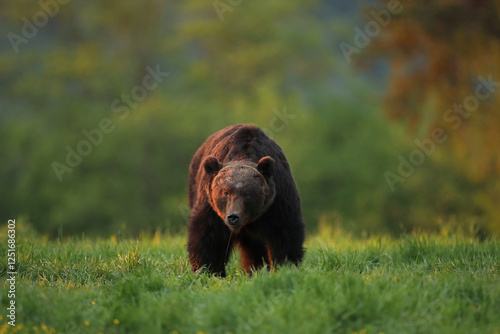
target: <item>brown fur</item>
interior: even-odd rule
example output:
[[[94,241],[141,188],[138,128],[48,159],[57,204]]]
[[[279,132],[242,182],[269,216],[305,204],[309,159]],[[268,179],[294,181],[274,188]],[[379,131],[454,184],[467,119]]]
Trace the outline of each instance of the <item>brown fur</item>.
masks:
[[[241,251],[241,264],[249,274],[263,265],[279,265],[288,261],[298,265],[303,257],[304,228],[300,206],[300,198],[284,154],[280,147],[258,128],[250,125],[236,125],[224,129],[209,137],[196,153],[191,163],[190,169],[189,202],[191,209],[189,226],[188,249],[193,270],[203,268],[225,277],[225,264],[234,245],[238,246]]]

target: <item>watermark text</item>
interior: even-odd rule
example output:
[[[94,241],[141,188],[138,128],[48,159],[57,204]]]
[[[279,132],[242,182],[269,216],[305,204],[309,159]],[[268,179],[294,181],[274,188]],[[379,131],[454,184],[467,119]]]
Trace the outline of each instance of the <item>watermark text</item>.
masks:
[[[435,152],[437,145],[445,143],[449,137],[445,130],[439,127],[432,129],[429,136],[421,140],[415,138],[414,143],[416,148],[410,152],[408,156],[398,155],[399,164],[396,172],[386,171],[384,174],[385,179],[391,191],[395,191],[395,188],[398,183],[404,183],[406,179],[413,175],[417,167],[423,165],[427,158]],[[473,94],[469,95],[463,99],[462,103],[457,103],[443,113],[443,122],[450,125],[451,130],[456,130],[463,124],[464,120],[470,117],[472,112],[474,112],[479,108],[480,103],[490,98],[500,85],[500,82],[494,82],[491,73],[487,78],[480,76],[477,79],[478,84],[476,86]]]
[[[7,309],[7,318],[9,319],[8,324],[14,327],[16,326],[16,300],[15,302],[16,294],[16,277],[17,273],[16,268],[16,243],[15,226],[16,222],[14,218],[14,220],[8,220],[8,231],[7,229],[8,237],[7,260],[7,271],[8,293],[8,297],[9,301]]]

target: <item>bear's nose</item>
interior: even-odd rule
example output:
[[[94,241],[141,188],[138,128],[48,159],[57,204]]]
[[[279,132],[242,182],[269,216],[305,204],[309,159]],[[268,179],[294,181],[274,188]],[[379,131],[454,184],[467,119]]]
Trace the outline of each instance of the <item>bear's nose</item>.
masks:
[[[232,212],[227,215],[227,219],[230,225],[233,227],[237,225],[238,225],[239,219],[240,219],[240,215],[238,213]]]

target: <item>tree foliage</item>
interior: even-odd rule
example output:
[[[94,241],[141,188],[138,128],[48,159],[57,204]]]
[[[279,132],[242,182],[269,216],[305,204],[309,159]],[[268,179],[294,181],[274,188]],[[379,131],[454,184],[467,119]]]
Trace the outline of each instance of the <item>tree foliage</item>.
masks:
[[[390,69],[390,80],[385,109],[388,118],[404,123],[413,136],[422,137],[428,136],[435,129],[444,129],[447,139],[432,157],[434,164],[460,177],[461,181],[447,182],[446,193],[436,204],[446,202],[439,210],[446,216],[467,212],[469,219],[478,220],[482,226],[490,230],[499,230],[500,210],[497,204],[500,187],[499,131],[500,121],[500,2],[476,0],[432,1],[405,2],[403,11],[396,15],[371,46],[370,52],[364,55],[369,59],[375,55],[388,57]],[[466,196],[467,200],[461,201],[456,198]],[[382,1],[387,7],[390,1]]]
[[[301,194],[307,226],[313,230],[319,222],[339,224],[354,231],[399,231],[417,228],[433,228],[445,211],[436,209],[435,203],[440,202],[452,212],[462,212],[464,197],[456,194],[457,189],[473,193],[484,218],[491,193],[479,185],[462,179],[458,165],[452,168],[454,173],[435,181],[449,167],[445,153],[438,153],[444,162],[426,165],[399,190],[391,193],[383,173],[393,167],[400,153],[412,148],[410,140],[396,123],[387,123],[379,111],[373,92],[383,79],[373,83],[352,71],[335,48],[335,41],[350,38],[355,3],[338,5],[317,1],[207,1],[193,0],[182,2],[149,0],[141,2],[125,0],[118,3],[48,0],[33,4],[26,1],[5,0],[0,5],[0,27],[4,38],[0,40],[0,183],[0,219],[27,216],[37,229],[51,234],[81,232],[106,235],[124,229],[133,233],[146,229],[183,230],[187,216],[187,170],[192,155],[207,136],[227,125],[244,122],[258,124],[282,146],[288,157]],[[435,81],[430,101],[439,104],[440,86]],[[493,113],[496,97],[481,104]],[[472,133],[467,138],[489,142],[485,138]],[[403,24],[397,20],[390,24],[388,32]],[[419,186],[430,181],[439,191]],[[494,56],[485,53],[478,66]],[[413,105],[402,98],[397,103],[406,107]],[[467,213],[476,207],[466,203]],[[341,18],[343,10],[351,16]]]

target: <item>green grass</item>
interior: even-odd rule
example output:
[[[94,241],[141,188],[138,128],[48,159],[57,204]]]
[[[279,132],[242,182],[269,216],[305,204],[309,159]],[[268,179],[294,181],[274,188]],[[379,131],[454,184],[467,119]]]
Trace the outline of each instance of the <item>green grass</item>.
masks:
[[[500,329],[500,277],[499,266],[500,244],[497,240],[480,242],[472,238],[449,236],[410,236],[396,240],[383,237],[358,240],[326,230],[319,235],[308,237],[306,257],[301,267],[283,267],[273,274],[263,270],[249,278],[239,267],[235,256],[228,267],[228,277],[223,279],[191,272],[185,248],[185,236],[144,237],[140,241],[92,240],[75,238],[61,242],[54,242],[26,233],[17,237],[18,273],[16,287],[16,329],[6,325],[7,290],[5,257],[7,246],[6,238],[0,238],[1,265],[0,290],[1,294],[0,323],[2,333],[100,333],[353,333],[498,333]]]

